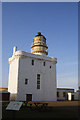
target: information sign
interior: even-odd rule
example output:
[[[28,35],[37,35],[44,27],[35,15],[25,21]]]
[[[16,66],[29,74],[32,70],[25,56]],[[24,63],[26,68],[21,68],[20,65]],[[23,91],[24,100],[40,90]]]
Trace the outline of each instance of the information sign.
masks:
[[[7,107],[6,110],[12,110],[19,111],[20,107],[21,107],[23,102],[10,102]]]

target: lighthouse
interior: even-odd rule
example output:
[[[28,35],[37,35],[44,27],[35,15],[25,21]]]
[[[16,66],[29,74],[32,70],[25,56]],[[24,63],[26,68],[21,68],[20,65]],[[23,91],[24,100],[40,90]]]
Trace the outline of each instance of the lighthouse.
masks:
[[[46,39],[44,35],[43,36],[41,32],[38,32],[38,34],[34,36],[33,41],[33,45],[31,47],[31,53],[29,53],[25,51],[18,51],[16,45],[13,49],[13,54],[11,58],[9,58],[9,73],[8,88],[8,92],[10,92],[10,98],[11,100],[26,101],[55,101],[57,100],[56,91],[56,68],[57,58],[53,57],[46,56],[48,55],[48,47],[46,43]]]

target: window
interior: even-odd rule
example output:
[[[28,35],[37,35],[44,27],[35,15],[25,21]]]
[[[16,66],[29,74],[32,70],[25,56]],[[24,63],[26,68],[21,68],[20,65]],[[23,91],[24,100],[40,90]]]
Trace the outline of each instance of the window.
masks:
[[[28,79],[25,79],[25,84],[28,84]]]
[[[37,89],[40,89],[40,85],[38,83],[37,85]]]
[[[59,97],[59,92],[57,92],[57,97]]]
[[[32,60],[32,65],[34,65],[34,60]]]
[[[40,89],[40,74],[37,74],[37,89]]]
[[[40,79],[40,74],[37,74],[37,79]]]
[[[43,62],[43,66],[45,66],[45,62]]]
[[[64,91],[63,93],[63,97],[67,96],[66,95]]]
[[[40,84],[40,81],[37,81],[37,84]]]
[[[51,69],[51,66],[50,67]]]
[[[46,45],[46,40],[44,39],[43,40],[43,41]]]

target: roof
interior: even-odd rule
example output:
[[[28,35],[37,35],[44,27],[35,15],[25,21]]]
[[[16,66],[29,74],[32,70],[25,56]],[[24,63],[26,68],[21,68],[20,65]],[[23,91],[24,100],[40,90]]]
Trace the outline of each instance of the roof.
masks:
[[[8,88],[0,88],[0,93],[9,93],[8,90]]]
[[[8,88],[0,88],[0,91],[2,91],[6,90],[7,92]]]
[[[46,38],[40,33],[42,32],[38,32],[38,33],[35,37],[39,36],[43,36],[43,37],[46,41]]]
[[[73,90],[75,89],[67,88],[57,88],[57,90]]]
[[[80,90],[77,90],[77,92],[80,92]]]
[[[36,54],[37,55],[34,54],[22,51],[16,51],[14,55],[10,58],[9,57],[9,61],[7,62],[11,63],[15,58],[17,56],[29,57],[35,59],[44,60],[52,62],[57,63],[57,58],[53,57],[50,57],[38,55]]]

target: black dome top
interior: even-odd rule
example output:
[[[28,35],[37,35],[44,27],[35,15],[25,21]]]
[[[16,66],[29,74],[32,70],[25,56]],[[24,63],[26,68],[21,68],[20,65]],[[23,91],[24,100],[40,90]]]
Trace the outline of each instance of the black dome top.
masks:
[[[40,33],[42,32],[38,32],[38,33],[35,37],[39,36],[43,36],[43,37],[46,41],[46,38]]]

